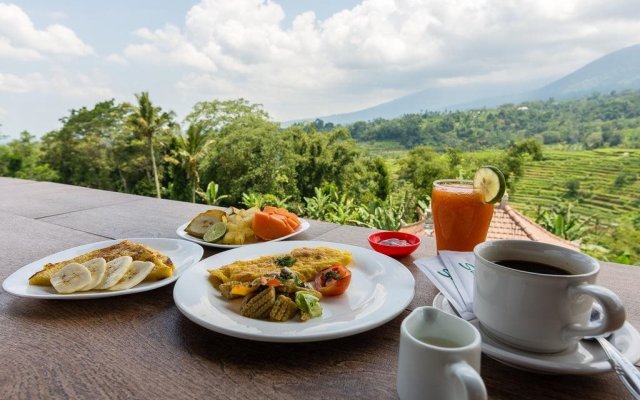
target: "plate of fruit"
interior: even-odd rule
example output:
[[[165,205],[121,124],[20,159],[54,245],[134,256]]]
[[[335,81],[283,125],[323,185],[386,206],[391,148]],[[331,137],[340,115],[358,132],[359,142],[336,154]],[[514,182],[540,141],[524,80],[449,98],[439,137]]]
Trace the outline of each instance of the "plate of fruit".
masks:
[[[245,209],[232,208],[228,209],[217,208],[208,210],[197,215],[190,221],[180,226],[176,231],[177,235],[184,239],[206,246],[221,248],[235,248],[257,243],[283,240],[299,234],[307,230],[310,226],[308,222],[295,214],[285,209],[266,205],[262,210],[256,207]]]

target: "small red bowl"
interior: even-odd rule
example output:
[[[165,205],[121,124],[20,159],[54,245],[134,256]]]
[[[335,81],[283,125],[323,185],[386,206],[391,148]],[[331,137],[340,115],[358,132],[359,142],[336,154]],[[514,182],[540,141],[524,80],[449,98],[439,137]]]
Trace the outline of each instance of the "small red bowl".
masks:
[[[400,257],[408,255],[414,252],[419,246],[422,240],[417,236],[406,232],[390,231],[383,231],[369,235],[368,240],[371,247],[376,251],[392,257]],[[396,246],[381,244],[380,242],[387,239],[391,239],[393,238],[407,241],[409,245]]]

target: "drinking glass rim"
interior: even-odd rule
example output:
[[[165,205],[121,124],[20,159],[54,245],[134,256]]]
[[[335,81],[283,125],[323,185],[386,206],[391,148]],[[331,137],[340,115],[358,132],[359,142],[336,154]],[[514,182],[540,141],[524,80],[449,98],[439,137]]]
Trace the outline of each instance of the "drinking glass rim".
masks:
[[[443,187],[447,186],[451,184],[461,184],[467,186],[471,186],[473,189],[473,180],[469,179],[441,179],[433,181],[433,187]]]

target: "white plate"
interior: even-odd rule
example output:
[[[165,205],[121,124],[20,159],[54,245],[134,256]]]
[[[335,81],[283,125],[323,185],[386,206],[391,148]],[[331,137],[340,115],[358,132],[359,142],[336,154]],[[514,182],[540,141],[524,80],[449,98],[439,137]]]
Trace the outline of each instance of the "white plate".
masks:
[[[387,322],[402,312],[412,300],[414,292],[414,277],[404,265],[389,257],[364,248],[343,244],[315,241],[289,241],[257,244],[217,254],[202,261],[188,271],[179,279],[174,288],[174,301],[184,315],[197,324],[217,332],[236,337],[266,342],[308,342],[325,340],[347,336],[370,330]],[[323,313],[321,317],[302,322],[297,319],[285,322],[275,322],[246,318],[239,314],[240,299],[226,301],[209,281],[207,269],[217,268],[239,260],[246,260],[268,255],[285,253],[299,247],[317,247],[321,246],[350,251],[354,257],[350,267],[352,278],[349,288],[343,295],[324,298],[321,302]]]
[[[5,279],[2,286],[5,291],[17,296],[44,299],[58,299],[67,300],[88,299],[118,296],[147,291],[161,287],[175,281],[185,271],[200,260],[203,254],[203,249],[199,245],[176,239],[150,238],[132,238],[127,240],[148,246],[170,257],[175,267],[174,273],[171,277],[152,282],[144,282],[130,289],[115,291],[94,291],[65,294],[57,293],[53,287],[28,285],[28,280],[32,275],[41,270],[46,263],[68,260],[88,252],[113,245],[122,240],[109,240],[80,246],[62,251],[33,262],[21,268]]]
[[[470,321],[482,333],[482,351],[488,356],[513,367],[529,371],[548,374],[560,374],[583,375],[601,373],[611,371],[611,366],[606,355],[599,344],[595,341],[587,340],[580,341],[576,347],[562,352],[549,354],[525,352],[506,345],[492,338],[482,330],[477,319]],[[616,331],[607,339],[628,359],[634,364],[640,360],[640,334],[629,322],[625,322],[622,328]],[[442,293],[438,293],[434,299],[433,306],[453,315],[458,315]]]
[[[215,247],[216,248],[228,249],[244,247],[255,244],[255,243],[244,245],[230,245],[215,243],[210,243],[196,237],[189,235],[185,230],[189,223],[189,221],[176,229],[176,234],[182,238],[199,244],[203,246]],[[301,223],[299,227],[292,233],[288,235],[266,242],[257,242],[260,243],[266,243],[280,241],[290,238],[299,234],[307,230],[310,226],[309,222],[299,217]]]

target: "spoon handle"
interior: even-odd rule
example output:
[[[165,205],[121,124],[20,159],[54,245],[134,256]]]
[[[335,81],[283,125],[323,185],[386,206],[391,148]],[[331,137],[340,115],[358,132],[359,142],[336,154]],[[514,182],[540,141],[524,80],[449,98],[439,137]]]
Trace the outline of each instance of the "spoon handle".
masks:
[[[640,373],[636,367],[630,362],[607,340],[601,337],[596,337],[597,340],[607,355],[614,370],[620,379],[635,399],[640,400]]]

